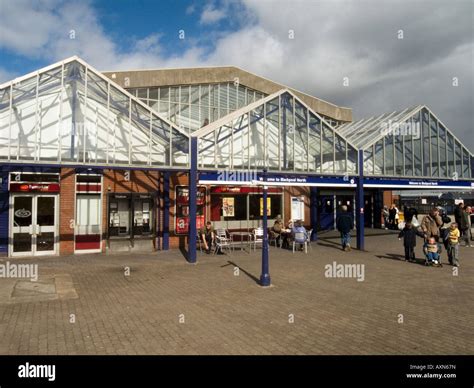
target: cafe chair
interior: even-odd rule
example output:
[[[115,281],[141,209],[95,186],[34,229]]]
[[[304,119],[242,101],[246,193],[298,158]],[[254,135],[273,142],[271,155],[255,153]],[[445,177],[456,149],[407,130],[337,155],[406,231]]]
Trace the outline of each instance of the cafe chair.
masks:
[[[254,249],[256,252],[256,248],[257,244],[261,244],[263,248],[263,237],[264,233],[263,228],[258,228],[253,230],[253,239]]]
[[[292,246],[293,254],[295,251],[296,244],[299,244],[304,245],[305,253],[307,253],[308,239],[309,238],[305,237],[305,233],[301,232],[296,232],[293,239]]]

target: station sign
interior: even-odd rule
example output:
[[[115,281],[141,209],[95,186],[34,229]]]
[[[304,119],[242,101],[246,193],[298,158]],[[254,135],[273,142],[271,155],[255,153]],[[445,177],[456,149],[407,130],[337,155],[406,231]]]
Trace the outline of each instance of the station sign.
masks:
[[[356,187],[356,178],[348,176],[338,176],[334,177],[322,176],[289,175],[273,174],[270,173],[266,175],[265,186],[278,186],[289,187],[293,186],[312,187]],[[234,174],[230,173],[225,174],[214,172],[208,173],[200,173],[199,183],[224,186],[226,185],[233,186],[255,186],[262,185],[263,181],[263,177],[261,173],[252,172],[251,175],[243,173]]]
[[[439,189],[462,190],[474,190],[474,181],[458,180],[441,180],[419,179],[400,179],[368,178],[364,178],[364,187],[396,189]]]

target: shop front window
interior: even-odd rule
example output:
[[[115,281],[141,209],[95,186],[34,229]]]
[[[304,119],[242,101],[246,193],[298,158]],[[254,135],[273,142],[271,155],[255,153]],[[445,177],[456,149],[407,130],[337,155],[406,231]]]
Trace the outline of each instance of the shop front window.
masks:
[[[258,220],[263,218],[263,195],[249,195],[249,220]],[[267,200],[267,212],[268,218],[276,218],[277,216],[282,214],[282,195],[268,195]]]
[[[242,221],[247,220],[247,195],[233,195],[231,196],[211,195],[211,221]]]

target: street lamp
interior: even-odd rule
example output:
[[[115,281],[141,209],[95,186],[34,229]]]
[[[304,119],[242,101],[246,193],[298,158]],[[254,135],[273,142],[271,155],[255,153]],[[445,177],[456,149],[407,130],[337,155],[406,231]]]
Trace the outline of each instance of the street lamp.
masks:
[[[267,211],[268,207],[267,204],[268,192],[268,188],[266,185],[266,178],[267,170],[265,167],[263,170],[263,226],[263,235],[262,258],[262,270],[260,278],[260,286],[267,287],[271,285],[271,280],[270,276],[269,271],[268,232]]]

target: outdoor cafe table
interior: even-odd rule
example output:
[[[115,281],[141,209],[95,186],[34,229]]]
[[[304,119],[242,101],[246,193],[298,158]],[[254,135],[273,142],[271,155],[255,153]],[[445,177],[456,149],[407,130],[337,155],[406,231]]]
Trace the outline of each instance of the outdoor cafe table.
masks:
[[[231,240],[232,244],[232,248],[233,250],[236,242],[238,241],[234,241],[234,236],[238,236],[240,237],[240,241],[239,247],[240,245],[241,250],[245,250],[244,246],[246,242],[249,247],[249,254],[251,249],[250,249],[252,241],[252,234],[248,232],[243,232],[238,231],[234,232],[230,232]],[[245,242],[244,237],[248,237],[246,241]]]

